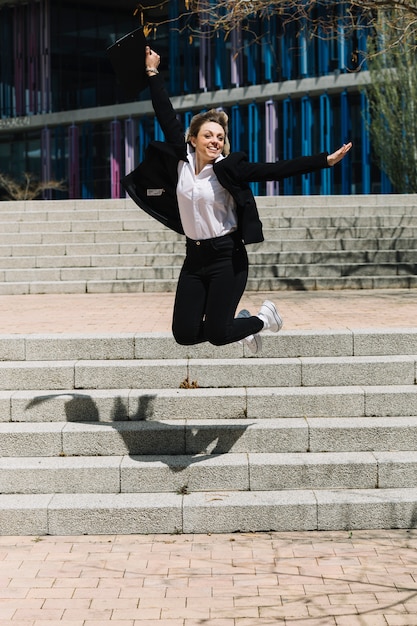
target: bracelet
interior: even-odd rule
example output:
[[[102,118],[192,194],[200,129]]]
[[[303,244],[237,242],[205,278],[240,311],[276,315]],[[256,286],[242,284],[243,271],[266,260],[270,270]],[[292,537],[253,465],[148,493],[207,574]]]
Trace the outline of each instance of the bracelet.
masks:
[[[157,75],[155,74],[159,74],[159,72],[156,68],[146,67],[146,71],[147,73],[151,73]]]

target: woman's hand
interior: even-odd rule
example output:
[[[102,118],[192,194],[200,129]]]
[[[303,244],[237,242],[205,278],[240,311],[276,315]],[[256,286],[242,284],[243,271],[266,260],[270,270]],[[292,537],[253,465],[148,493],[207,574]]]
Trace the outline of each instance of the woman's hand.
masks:
[[[145,69],[149,76],[158,73],[158,67],[160,63],[160,56],[148,46],[146,46],[145,51]]]
[[[330,153],[327,157],[327,161],[329,166],[333,166],[343,159],[347,153],[348,153],[352,146],[352,142],[348,142],[350,143],[345,144],[340,148],[331,154]]]

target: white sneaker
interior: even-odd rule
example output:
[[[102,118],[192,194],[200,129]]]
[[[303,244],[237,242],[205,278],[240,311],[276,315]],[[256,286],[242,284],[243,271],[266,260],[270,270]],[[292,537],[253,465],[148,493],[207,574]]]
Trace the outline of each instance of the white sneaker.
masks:
[[[259,334],[252,334],[239,341],[239,344],[246,345],[250,352],[256,354],[262,350],[262,340]],[[239,318],[246,318],[251,317],[250,312],[246,309],[242,309],[237,316]]]
[[[277,332],[281,329],[283,325],[283,321],[276,308],[274,304],[270,301],[266,299],[262,305],[258,314],[258,317],[263,321],[264,325],[263,330],[269,330],[272,332]]]

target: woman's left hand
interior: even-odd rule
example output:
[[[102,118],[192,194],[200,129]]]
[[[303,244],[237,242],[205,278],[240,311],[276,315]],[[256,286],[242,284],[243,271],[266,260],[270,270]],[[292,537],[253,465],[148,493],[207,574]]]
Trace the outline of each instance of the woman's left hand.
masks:
[[[352,146],[352,142],[348,142],[350,143],[345,144],[340,148],[331,154],[330,153],[327,157],[327,161],[329,166],[333,166],[343,159],[347,153],[348,153]]]

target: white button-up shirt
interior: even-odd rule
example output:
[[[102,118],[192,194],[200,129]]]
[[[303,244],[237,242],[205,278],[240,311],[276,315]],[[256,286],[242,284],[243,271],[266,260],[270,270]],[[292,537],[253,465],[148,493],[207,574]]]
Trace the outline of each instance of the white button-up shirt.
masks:
[[[229,192],[221,186],[213,170],[213,164],[207,164],[199,174],[195,175],[195,151],[188,145],[187,149],[188,155],[188,162],[180,161],[178,167],[177,197],[182,225],[186,236],[191,239],[196,240],[208,239],[225,235],[237,229],[237,218],[234,200]],[[216,161],[224,158],[221,154]]]

